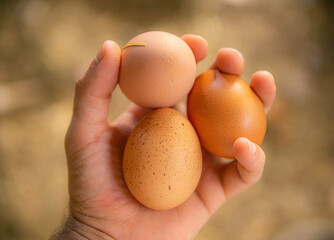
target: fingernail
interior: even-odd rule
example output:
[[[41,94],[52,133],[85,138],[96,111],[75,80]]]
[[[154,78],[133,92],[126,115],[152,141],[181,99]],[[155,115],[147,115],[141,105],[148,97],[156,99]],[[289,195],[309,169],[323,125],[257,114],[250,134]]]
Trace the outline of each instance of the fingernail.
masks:
[[[251,154],[255,154],[256,150],[256,145],[252,142],[247,139],[248,145],[249,145],[249,149]]]
[[[102,46],[99,50],[95,58],[95,61],[97,65],[100,61],[101,61],[104,56],[106,43],[105,41]]]

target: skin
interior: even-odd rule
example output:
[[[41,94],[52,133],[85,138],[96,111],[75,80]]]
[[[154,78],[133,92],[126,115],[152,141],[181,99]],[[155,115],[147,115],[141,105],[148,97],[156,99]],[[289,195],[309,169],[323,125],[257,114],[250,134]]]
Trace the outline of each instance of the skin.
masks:
[[[70,214],[62,229],[50,239],[183,239],[193,239],[202,227],[224,202],[246,190],[261,178],[265,162],[265,154],[260,147],[244,138],[237,139],[232,147],[236,160],[228,164],[223,164],[220,158],[209,153],[203,149],[203,169],[202,176],[196,190],[186,202],[176,208],[164,211],[157,211],[149,209],[143,206],[134,199],[126,187],[122,174],[122,155],[126,141],[131,131],[140,118],[151,111],[132,104],[113,124],[108,122],[109,107],[113,90],[117,86],[120,60],[120,48],[115,42],[106,41],[85,75],[77,81],[75,92],[73,115],[65,140],[65,145],[68,167],[70,206]],[[275,99],[276,89],[273,76],[268,71],[258,71],[252,76],[250,85],[263,102],[266,113]],[[238,51],[228,48],[223,48],[218,51],[217,57],[211,67],[227,73],[241,75],[244,68],[244,59]],[[200,36],[188,34],[181,38],[191,47],[197,62],[201,61],[207,55],[208,49],[207,42]],[[186,110],[183,105],[176,108]]]

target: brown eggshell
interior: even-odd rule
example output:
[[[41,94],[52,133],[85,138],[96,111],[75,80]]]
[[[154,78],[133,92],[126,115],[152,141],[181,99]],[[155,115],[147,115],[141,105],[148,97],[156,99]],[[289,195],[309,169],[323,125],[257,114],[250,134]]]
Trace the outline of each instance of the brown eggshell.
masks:
[[[196,132],[189,121],[181,114],[174,109],[166,108],[161,108],[153,111],[147,115],[139,122],[130,135],[126,144],[123,157],[123,172],[125,181],[131,193],[140,203],[149,208],[154,209],[161,210],[173,208],[184,202],[194,191],[200,179],[202,167],[202,157],[201,146]]]
[[[145,43],[145,46],[130,46],[123,49],[121,55],[121,60],[119,78],[119,85],[125,95],[133,102],[143,107],[152,108],[173,106],[180,100],[189,93],[196,77],[196,62],[192,51],[188,45],[180,38],[170,33],[158,31],[151,31],[139,35],[130,40],[127,45],[135,43]]]
[[[260,145],[264,138],[266,130],[266,117],[262,102],[248,84],[239,77],[234,75],[224,74],[216,70],[209,70],[199,76],[196,80],[193,88],[188,97],[188,117],[198,133],[201,143],[207,150],[216,155],[227,158],[233,158],[232,146],[235,140],[240,137],[245,137],[254,142]]]

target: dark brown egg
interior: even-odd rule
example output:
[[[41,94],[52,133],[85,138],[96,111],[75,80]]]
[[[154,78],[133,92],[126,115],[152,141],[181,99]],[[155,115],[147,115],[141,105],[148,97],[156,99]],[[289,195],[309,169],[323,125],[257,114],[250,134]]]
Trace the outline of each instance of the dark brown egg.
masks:
[[[240,137],[245,137],[254,142],[260,145],[264,138],[266,130],[266,117],[263,105],[261,101],[249,85],[238,76],[221,73],[217,70],[209,70],[199,76],[196,80],[193,88],[189,94],[188,99],[188,117],[198,133],[201,143],[208,151],[216,155],[227,158],[234,158],[232,148],[234,141]]]

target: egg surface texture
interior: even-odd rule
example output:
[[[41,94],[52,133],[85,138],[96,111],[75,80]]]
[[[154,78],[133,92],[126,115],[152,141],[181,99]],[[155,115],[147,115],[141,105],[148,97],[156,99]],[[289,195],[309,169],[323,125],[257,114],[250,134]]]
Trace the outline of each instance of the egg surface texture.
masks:
[[[209,70],[199,76],[196,80],[193,88],[188,97],[188,117],[196,130],[200,139],[201,143],[207,150],[216,155],[227,158],[233,158],[232,146],[235,140],[240,137],[245,137],[254,142],[260,145],[264,138],[267,124],[263,105],[261,101],[247,83],[237,76],[228,74],[224,74],[217,70]]]
[[[202,168],[202,157],[201,146],[196,132],[189,121],[181,114],[174,109],[166,108],[162,108],[153,111],[147,115],[139,122],[130,135],[126,144],[123,156],[123,173],[125,181],[131,193],[140,203],[149,208],[159,210],[174,208],[184,202],[194,191],[200,179]]]
[[[196,62],[192,51],[188,45],[180,38],[170,33],[158,31],[154,31],[141,34],[130,40],[122,50],[121,55],[121,60],[119,78],[119,85],[125,95],[133,102],[143,107],[151,108],[166,107],[172,106],[188,94],[192,87],[196,76]]]

